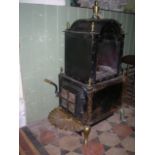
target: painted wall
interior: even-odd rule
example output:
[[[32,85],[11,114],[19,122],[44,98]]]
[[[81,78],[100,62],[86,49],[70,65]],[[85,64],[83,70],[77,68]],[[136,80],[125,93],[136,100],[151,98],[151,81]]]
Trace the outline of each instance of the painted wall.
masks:
[[[19,19],[20,57],[21,73],[22,77],[23,91],[25,99],[26,105],[26,114],[28,123],[47,117],[49,112],[54,108],[58,106],[58,100],[55,96],[53,87],[49,85],[44,82],[44,78],[49,78],[58,84],[58,75],[60,71],[60,67],[64,65],[64,35],[63,30],[65,30],[67,22],[71,23],[77,19],[82,18],[88,18],[92,16],[92,10],[89,9],[59,6],[52,6],[32,4],[20,4],[19,9]],[[123,24],[123,28],[126,34],[125,45],[125,49],[124,47],[125,54],[134,54],[134,20],[135,18],[133,14],[126,14],[115,12],[103,11],[101,15],[105,18],[113,18],[119,21]]]
[[[135,12],[135,0],[98,0],[100,8],[104,9],[105,10],[113,10],[120,11],[131,12]],[[70,0],[70,4],[73,6],[78,6],[88,8],[92,8],[93,4],[94,6],[94,1],[96,0]]]

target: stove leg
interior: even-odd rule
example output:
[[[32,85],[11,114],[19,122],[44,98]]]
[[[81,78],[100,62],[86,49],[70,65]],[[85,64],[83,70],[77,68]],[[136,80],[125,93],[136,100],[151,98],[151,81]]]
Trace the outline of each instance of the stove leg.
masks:
[[[125,118],[125,112],[123,106],[120,110],[120,121],[122,122],[126,122],[127,120]]]
[[[87,125],[84,127],[83,133],[84,139],[84,144],[87,145],[88,143],[88,139],[91,129],[91,127]]]

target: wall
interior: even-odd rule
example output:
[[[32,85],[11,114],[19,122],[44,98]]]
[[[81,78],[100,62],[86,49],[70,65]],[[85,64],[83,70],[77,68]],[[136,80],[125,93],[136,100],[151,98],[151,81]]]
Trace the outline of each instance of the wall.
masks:
[[[135,0],[98,0],[100,8],[104,9],[105,10],[115,10],[120,11],[131,12],[135,12]],[[78,6],[87,8],[91,8],[93,5],[95,0],[69,0],[71,5],[74,6]]]
[[[64,35],[63,30],[65,30],[67,22],[71,23],[77,19],[82,18],[88,18],[92,16],[92,10],[88,9],[69,7],[40,5],[32,4],[23,4],[25,3],[19,5],[19,20],[20,56],[20,60],[22,79],[23,89],[26,105],[26,114],[28,123],[47,117],[49,112],[54,108],[58,106],[58,100],[55,96],[53,87],[49,85],[44,82],[44,78],[49,78],[58,84],[58,74],[60,71],[60,67],[64,65]],[[126,54],[134,54],[134,18],[135,18],[133,14],[126,14],[115,12],[103,11],[102,14],[105,18],[113,18],[117,20],[123,24],[123,28],[126,34],[125,45],[124,50]]]

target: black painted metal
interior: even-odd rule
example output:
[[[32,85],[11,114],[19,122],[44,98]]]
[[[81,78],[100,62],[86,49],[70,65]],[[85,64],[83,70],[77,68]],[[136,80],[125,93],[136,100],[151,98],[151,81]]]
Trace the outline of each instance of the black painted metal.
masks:
[[[123,51],[124,38],[124,34],[119,23],[112,19],[87,19],[85,20],[78,20],[74,22],[70,28],[65,31],[65,72],[59,74],[59,93],[56,84],[51,81],[46,79],[45,81],[51,84],[55,87],[55,91],[59,99],[59,105],[69,112],[75,117],[79,119],[82,123],[93,124],[111,115],[116,106],[120,106],[121,101],[123,77],[120,69],[121,65],[121,59]],[[93,81],[91,83],[90,77]]]
[[[118,75],[120,71],[120,58],[122,57],[124,40],[124,35],[120,24],[116,21],[112,19],[90,19],[86,20],[78,20],[73,23],[70,29],[65,30],[65,74],[73,78],[82,82],[87,83],[89,78],[93,78],[93,83],[99,82],[96,78],[97,71],[99,65],[103,66],[107,66],[112,68],[116,70],[116,73],[110,76],[99,79],[101,80],[99,81],[104,80],[111,78],[112,78]],[[94,21],[94,23],[95,27],[93,33],[91,30],[91,26]]]
[[[101,82],[97,84],[102,86],[99,87],[106,86],[102,89],[98,88],[98,91],[96,91],[96,84],[93,85],[94,90],[93,88],[92,92],[94,93],[93,101],[92,118],[90,121],[90,124],[92,124],[98,121],[103,119],[108,116],[106,115],[112,114],[112,108],[116,108],[115,107],[120,105],[121,103],[119,99],[121,98],[122,86],[122,79],[120,75],[120,80],[117,79],[119,78],[114,78],[112,83],[114,83],[111,86],[111,80],[107,80],[104,84]],[[60,90],[59,94],[61,94],[62,89],[65,89],[70,92],[76,95],[76,100],[74,104],[74,107],[75,111],[73,112],[71,112],[67,106],[64,104],[68,104],[68,102],[64,103],[65,102],[63,98],[60,97],[60,106],[62,107],[69,112],[73,114],[73,116],[74,116],[83,122],[85,121],[85,115],[87,114],[88,102],[88,92],[87,85],[79,83],[79,82],[71,78],[64,74],[59,74],[59,78]]]

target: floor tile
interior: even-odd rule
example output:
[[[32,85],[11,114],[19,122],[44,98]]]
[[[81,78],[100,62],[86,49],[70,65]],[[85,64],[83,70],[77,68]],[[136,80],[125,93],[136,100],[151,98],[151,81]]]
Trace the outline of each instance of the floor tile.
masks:
[[[30,130],[39,141],[40,133],[40,129],[37,127],[33,127],[29,128]]]
[[[109,122],[111,122],[117,124],[121,123],[120,119],[120,115],[118,113],[114,113],[114,114],[106,120]]]
[[[104,132],[102,131],[100,131],[96,130],[98,137]]]
[[[99,137],[96,137],[90,141],[88,141],[88,143],[99,144],[100,142]]]
[[[113,126],[113,131],[119,136],[124,138],[132,134],[133,132],[132,128],[127,126],[127,125],[118,124],[117,126],[116,124],[114,128]]]
[[[135,127],[135,118],[131,116],[130,115],[127,119],[127,124],[132,127]]]
[[[74,152],[71,152],[66,154],[67,155],[82,155]]]
[[[124,139],[121,143],[124,148],[128,151],[135,152],[135,139],[131,137],[128,137]]]
[[[109,150],[111,147],[104,144],[104,147],[105,151]]]
[[[89,135],[88,140],[91,140],[97,137],[98,135],[97,131],[92,128]],[[81,137],[84,139],[84,136]]]
[[[60,148],[58,147],[56,147],[50,144],[49,144],[45,146],[45,148],[49,154],[50,155],[61,155]]]
[[[80,146],[80,139],[78,137],[74,136],[67,136],[65,137],[64,137],[60,139],[59,140],[60,147],[67,150],[72,151]]]
[[[107,121],[103,121],[93,127],[93,129],[97,130],[98,131],[107,131],[111,129],[112,128],[111,124]]]
[[[73,152],[80,154],[82,154],[82,150],[81,145],[80,147],[75,149]]]
[[[49,144],[47,143],[51,143],[50,142],[55,140],[56,136],[54,132],[47,130],[45,130],[41,132],[40,135],[40,140],[39,141],[44,145]]]
[[[126,116],[131,116],[134,112],[134,108],[130,106],[127,108],[128,107],[124,107],[124,111]]]
[[[120,142],[119,144],[115,145],[115,148],[124,148]]]
[[[61,155],[65,155],[70,152],[70,151],[62,149],[61,150]]]
[[[135,129],[134,111],[135,113],[134,108],[129,105],[125,105],[123,106],[124,108],[125,114],[127,121],[125,122],[121,122],[120,119],[120,115],[119,110],[115,112],[112,116],[107,119],[102,121],[91,128],[91,131],[88,140],[88,144],[90,145],[85,151],[84,148],[84,138],[82,133],[82,135],[78,134],[75,132],[67,131],[59,129],[54,126],[52,126],[48,120],[49,119],[44,119],[40,121],[38,121],[32,124],[28,125],[28,127],[32,132],[37,139],[42,145],[42,146],[49,154],[50,155],[134,155],[135,144],[134,140],[135,138],[135,134],[134,127]]]
[[[99,139],[102,144],[104,144],[108,146],[114,146],[120,143],[120,139],[119,138],[116,134],[107,132],[102,134],[101,134],[99,138]]]
[[[104,145],[103,145],[99,143],[89,142],[91,143],[86,144],[88,145],[83,145],[82,149],[83,155],[103,155],[104,153]]]
[[[122,148],[114,148],[116,147],[110,149],[104,154],[107,155],[128,155],[126,151]]]

